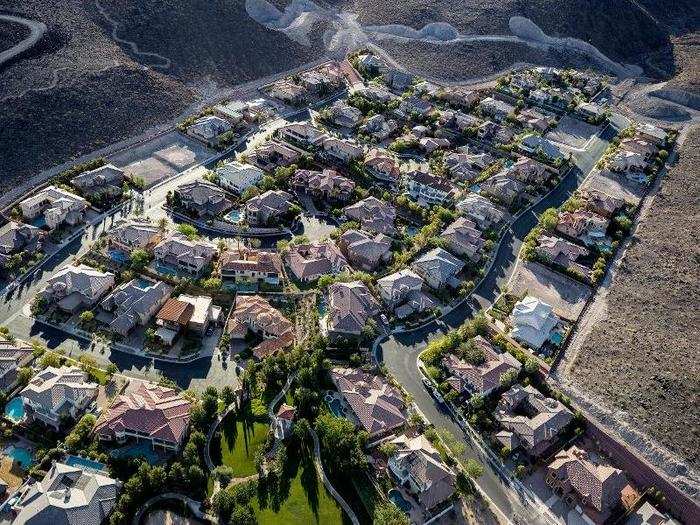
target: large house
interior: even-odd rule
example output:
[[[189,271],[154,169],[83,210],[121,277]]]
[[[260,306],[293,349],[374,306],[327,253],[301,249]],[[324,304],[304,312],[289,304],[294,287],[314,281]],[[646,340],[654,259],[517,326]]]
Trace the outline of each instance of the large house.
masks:
[[[361,230],[350,229],[343,233],[338,240],[339,246],[351,265],[357,269],[365,271],[371,271],[377,268],[380,264],[390,262],[392,255],[391,248],[392,242],[391,238],[382,234],[377,234],[373,236]]]
[[[336,245],[332,241],[328,241],[321,243],[294,245],[290,245],[285,258],[287,264],[294,275],[300,282],[308,282],[313,281],[324,275],[331,275],[340,273],[348,269],[348,263]]]
[[[217,250],[213,243],[200,240],[190,240],[184,234],[176,233],[170,237],[160,242],[153,250],[155,258],[159,262],[191,275],[200,275],[204,268],[211,263],[217,252]]]
[[[535,134],[524,136],[520,144],[520,150],[533,154],[541,154],[552,161],[563,160],[564,156],[559,148],[553,143],[547,139]]]
[[[394,224],[396,216],[396,211],[394,207],[372,196],[370,196],[354,204],[347,206],[343,209],[344,215],[350,220],[358,221],[363,229],[371,232],[389,235],[393,235],[396,231]]]
[[[320,322],[330,338],[341,337],[356,337],[360,336],[369,319],[374,319],[380,314],[381,307],[369,290],[360,280],[347,283],[333,283],[328,290],[328,310],[327,317]]]
[[[39,421],[59,431],[64,418],[77,419],[91,402],[96,398],[99,385],[88,382],[87,374],[77,367],[63,367],[59,368],[47,367],[32,378],[27,386],[19,393],[23,402],[26,416],[29,421]]]
[[[403,179],[404,184],[409,195],[421,206],[428,206],[453,202],[459,193],[457,188],[448,180],[419,169],[414,169],[404,174]]]
[[[277,286],[283,273],[282,259],[277,252],[254,249],[243,246],[239,246],[223,253],[220,259],[220,269],[221,277],[236,282],[250,282],[265,283]]]
[[[481,231],[476,228],[476,223],[465,217],[458,217],[455,221],[446,227],[444,231],[440,234],[440,238],[445,240],[448,249],[454,253],[468,257],[472,261],[476,262],[480,260],[485,241],[482,236]]]
[[[125,337],[137,325],[145,326],[167,301],[172,291],[172,287],[163,282],[147,282],[137,279],[132,280],[119,286],[100,303],[100,307],[105,311],[110,313],[109,329]]]
[[[527,157],[519,157],[518,159],[508,171],[509,175],[519,181],[525,184],[536,185],[542,184],[546,179],[548,175],[546,165]]]
[[[467,153],[451,152],[444,155],[443,160],[447,173],[453,178],[457,180],[469,183],[478,177],[479,172],[473,168],[470,157],[472,156]]]
[[[517,180],[509,176],[506,170],[494,175],[482,182],[480,186],[482,195],[491,196],[507,206],[511,206],[520,202],[526,190],[525,185]]]
[[[605,238],[609,220],[601,216],[589,211],[580,210],[573,212],[564,212],[560,214],[556,230],[568,236],[582,241],[587,245],[593,245]]]
[[[388,383],[383,377],[365,372],[360,369],[342,368],[333,368],[330,372],[331,379],[341,395],[352,410],[360,425],[368,434],[370,440],[388,435],[404,425],[407,421],[406,409],[403,398],[399,390]]]
[[[546,397],[540,392],[530,385],[523,387],[516,384],[503,394],[495,412],[495,418],[504,430],[496,434],[497,440],[512,450],[518,447],[523,448],[531,457],[537,457],[545,453],[550,446],[554,444],[558,436],[573,419],[573,414],[558,400]]]
[[[364,154],[363,148],[355,143],[347,140],[343,140],[335,137],[328,137],[323,142],[322,146],[326,157],[332,160],[338,161],[345,165],[352,161],[361,159]]]
[[[18,342],[11,343],[11,342],[4,340],[0,336],[0,392],[7,393],[17,385],[19,368],[26,366],[31,362],[33,358],[32,347]]]
[[[71,226],[75,226],[83,221],[85,212],[90,204],[80,196],[55,186],[50,186],[19,203],[20,208],[24,218],[32,220],[42,215],[47,227],[52,230],[65,223]]]
[[[475,193],[469,193],[461,201],[456,204],[456,209],[474,222],[482,230],[486,230],[494,228],[503,223],[507,216],[506,212],[501,209],[486,198]]]
[[[78,175],[71,180],[72,186],[79,190],[83,196],[110,195],[120,195],[122,190],[122,185],[125,179],[124,171],[111,164],[107,164],[96,169],[84,172]]]
[[[364,164],[366,171],[378,180],[392,184],[396,184],[400,176],[400,171],[399,166],[394,157],[385,150],[374,148],[369,151],[365,159]]]
[[[273,218],[278,221],[281,216],[285,216],[290,211],[292,204],[292,196],[288,193],[281,190],[268,190],[262,194],[254,197],[248,200],[245,205],[245,219],[250,225],[263,226],[269,224]]]
[[[291,181],[291,185],[296,191],[307,193],[317,198],[329,201],[345,202],[350,198],[355,187],[355,182],[334,170],[328,169],[322,171],[304,170],[297,170]]]
[[[613,171],[623,172],[630,171],[643,171],[649,164],[644,155],[645,154],[623,149],[619,149],[609,161],[609,168]]]
[[[204,336],[210,324],[219,322],[221,308],[213,305],[213,299],[208,296],[193,296],[182,294],[176,299],[169,297],[156,316],[156,322],[159,327],[155,334],[166,344],[171,346],[178,334],[186,329],[200,336]]]
[[[576,272],[586,278],[590,278],[591,272],[591,268],[577,262],[581,258],[589,257],[590,251],[586,248],[570,242],[562,238],[543,234],[538,238],[538,245],[535,250],[538,255],[547,261],[562,268]]]
[[[19,223],[11,222],[6,226],[0,228],[0,269],[4,268],[7,263],[10,262],[12,256],[23,252],[30,253],[38,252],[42,247],[42,241],[45,234],[38,228],[30,225]]]
[[[455,492],[456,475],[448,466],[443,463],[440,454],[424,435],[420,435],[413,437],[403,435],[390,442],[397,446],[397,451],[388,459],[388,468],[401,485],[414,495],[423,509],[428,512],[451,498]]]
[[[174,193],[174,200],[183,208],[193,213],[199,217],[215,217],[221,214],[230,208],[232,204],[222,189],[215,185],[204,181],[195,181],[195,182],[184,184],[177,187]]]
[[[620,504],[622,490],[629,484],[623,471],[601,462],[599,457],[592,455],[575,445],[566,450],[561,450],[547,468],[546,482],[556,494],[567,499],[571,497],[580,502],[584,508],[586,515],[596,523],[603,523],[613,509]]]
[[[255,357],[259,360],[274,354],[292,345],[294,341],[294,328],[291,322],[278,310],[271,306],[269,302],[262,297],[257,295],[247,296],[237,295],[235,307],[229,319],[226,330],[232,340],[243,340],[249,332],[262,337],[263,341],[255,346],[252,350]]]
[[[515,340],[522,342],[534,350],[538,349],[549,339],[552,332],[561,320],[554,313],[552,307],[546,303],[532,296],[526,296],[513,307],[510,320],[512,327],[510,334]]]
[[[223,188],[241,195],[247,188],[255,185],[262,180],[264,173],[259,167],[234,161],[230,161],[216,168],[215,172],[218,178],[218,182]]]
[[[42,525],[46,524],[65,525],[98,525],[106,523],[116,503],[121,486],[120,482],[108,476],[106,472],[99,470],[87,469],[58,462],[54,462],[41,481],[31,478],[23,485],[10,506],[15,516],[11,523],[15,525]]]
[[[424,254],[412,263],[411,267],[418,275],[422,277],[429,286],[437,290],[442,289],[448,286],[455,287],[459,284],[456,278],[457,274],[464,268],[465,264],[460,260],[442,248],[437,247]]]
[[[520,362],[508,353],[498,352],[487,340],[480,336],[476,336],[472,341],[475,346],[483,352],[484,360],[478,364],[469,363],[450,353],[444,357],[442,363],[450,375],[446,381],[458,392],[466,392],[472,394],[488,395],[500,386],[501,377],[508,372],[513,371],[518,372],[522,366]]]
[[[282,140],[305,147],[320,147],[326,138],[326,134],[322,131],[318,129],[306,122],[293,123],[283,127],[278,130],[278,135]]]
[[[339,127],[352,128],[356,127],[362,119],[362,113],[359,109],[352,106],[341,100],[336,100],[328,109],[331,122]]]
[[[649,141],[660,147],[664,146],[668,137],[668,133],[664,130],[658,127],[648,123],[643,123],[636,127],[636,135],[642,139]]]
[[[623,207],[625,203],[624,199],[613,197],[599,190],[585,190],[580,193],[581,198],[584,202],[585,209],[606,218],[610,218],[614,215]]]
[[[85,265],[67,265],[49,279],[44,289],[37,294],[49,304],[56,304],[61,310],[71,313],[75,312],[80,308],[89,308],[97,304],[101,297],[114,286],[116,276],[112,273],[100,271]]]
[[[301,157],[301,153],[285,144],[277,141],[270,141],[260,146],[250,155],[248,159],[250,163],[255,165],[266,171],[271,171],[278,167],[289,166],[295,163]]]
[[[189,426],[191,403],[175,390],[144,381],[132,381],[126,392],[118,397],[100,417],[95,426],[94,433],[101,441],[123,443],[129,438],[139,442],[148,442],[153,449],[179,450],[184,442]]]
[[[108,234],[109,243],[111,247],[125,253],[130,253],[135,250],[140,249],[151,253],[162,237],[162,230],[157,226],[147,222],[135,221],[129,221],[118,225],[110,230]]]
[[[369,135],[373,139],[377,141],[381,141],[386,139],[398,130],[398,123],[393,119],[386,119],[383,115],[379,114],[369,117],[359,129],[360,132]]]
[[[224,133],[232,129],[232,125],[224,119],[213,115],[209,115],[198,119],[186,129],[186,134],[195,138],[211,146],[217,146],[220,136]]]
[[[421,291],[424,283],[422,278],[410,269],[403,269],[378,280],[377,285],[381,299],[395,313],[398,318],[403,319],[415,313],[420,313],[436,306],[435,301]]]
[[[489,97],[485,97],[479,104],[479,108],[482,113],[491,117],[499,121],[504,120],[509,115],[515,113],[515,107],[502,101]]]

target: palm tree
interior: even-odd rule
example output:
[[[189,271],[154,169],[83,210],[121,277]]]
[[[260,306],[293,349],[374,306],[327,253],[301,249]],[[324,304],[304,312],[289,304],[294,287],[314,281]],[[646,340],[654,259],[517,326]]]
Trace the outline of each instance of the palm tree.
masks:
[[[168,226],[168,220],[165,216],[158,221],[158,226],[160,230],[160,231],[164,233],[167,230]]]

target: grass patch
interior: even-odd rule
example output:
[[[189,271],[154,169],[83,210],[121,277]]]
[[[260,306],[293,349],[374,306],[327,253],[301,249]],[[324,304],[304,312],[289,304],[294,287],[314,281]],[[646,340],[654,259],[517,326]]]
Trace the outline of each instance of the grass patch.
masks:
[[[244,477],[256,474],[255,457],[257,451],[264,445],[269,428],[268,422],[254,417],[250,409],[250,405],[246,405],[241,411],[233,412],[225,417],[218,430],[219,439],[217,448],[215,439],[212,452],[214,456],[213,459],[216,464],[223,464],[231,467],[235,477]]]

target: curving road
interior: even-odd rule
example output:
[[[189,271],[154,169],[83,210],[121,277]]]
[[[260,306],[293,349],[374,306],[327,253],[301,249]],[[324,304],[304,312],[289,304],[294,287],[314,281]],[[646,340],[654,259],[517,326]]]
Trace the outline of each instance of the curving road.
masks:
[[[12,47],[4,51],[0,52],[0,66],[33,47],[43,37],[47,30],[47,26],[41,22],[15,16],[0,14],[0,19],[7,22],[20,24],[30,28],[30,35],[19,43]]]
[[[589,144],[588,149],[575,155],[576,165],[553,191],[526,213],[517,218],[505,234],[499,246],[491,269],[467,300],[443,317],[415,330],[394,334],[378,345],[377,358],[383,361],[392,374],[413,397],[416,404],[430,422],[439,428],[446,428],[456,436],[464,436],[466,447],[463,459],[474,458],[485,466],[485,473],[477,480],[480,487],[505,516],[534,525],[548,523],[536,507],[532,506],[526,496],[513,487],[508,479],[472,437],[465,434],[449,413],[437,405],[424,387],[417,366],[417,357],[429,341],[459,326],[473,315],[474,311],[491,305],[499,293],[499,288],[506,283],[512,274],[523,239],[536,224],[538,215],[548,208],[559,206],[577,189],[594,166],[616,133],[613,127],[609,127]],[[626,119],[615,115],[615,127],[622,128],[626,126]]]

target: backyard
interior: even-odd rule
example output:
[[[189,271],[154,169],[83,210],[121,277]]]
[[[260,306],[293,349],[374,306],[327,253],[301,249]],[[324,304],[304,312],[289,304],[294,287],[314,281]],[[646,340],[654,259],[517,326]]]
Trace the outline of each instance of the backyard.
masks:
[[[218,464],[226,465],[232,468],[234,477],[247,477],[257,473],[255,462],[256,453],[260,447],[264,445],[269,428],[268,421],[253,417],[249,404],[240,411],[231,413],[224,418],[217,433],[220,437],[217,448],[215,439],[212,448],[213,461]]]

